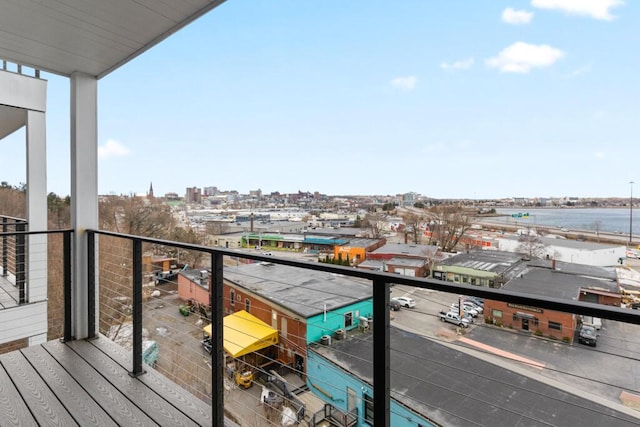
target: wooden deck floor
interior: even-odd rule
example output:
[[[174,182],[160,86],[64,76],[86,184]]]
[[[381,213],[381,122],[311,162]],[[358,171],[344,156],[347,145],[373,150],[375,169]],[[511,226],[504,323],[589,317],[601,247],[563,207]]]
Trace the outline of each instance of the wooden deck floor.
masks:
[[[152,369],[137,378],[129,376],[129,358],[122,349],[104,337],[90,341],[52,342],[0,355],[0,426],[37,426],[41,425],[82,426],[212,426],[211,407],[188,393]]]

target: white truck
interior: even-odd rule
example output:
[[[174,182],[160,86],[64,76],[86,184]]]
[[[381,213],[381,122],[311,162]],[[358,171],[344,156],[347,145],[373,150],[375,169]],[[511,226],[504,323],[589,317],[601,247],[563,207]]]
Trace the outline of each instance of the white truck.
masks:
[[[585,325],[594,327],[595,329],[599,331],[602,327],[602,321],[600,318],[591,316],[582,316],[582,323]]]
[[[440,321],[452,323],[458,326],[465,328],[469,326],[469,322],[468,319],[460,317],[459,315],[453,312],[448,312],[440,311],[439,314]]]

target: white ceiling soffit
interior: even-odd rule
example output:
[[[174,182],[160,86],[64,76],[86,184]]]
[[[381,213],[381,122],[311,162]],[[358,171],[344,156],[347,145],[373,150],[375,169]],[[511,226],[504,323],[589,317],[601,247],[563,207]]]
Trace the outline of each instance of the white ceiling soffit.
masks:
[[[73,72],[82,72],[100,78],[147,50],[196,19],[221,4],[225,0],[0,0],[0,59],[68,77]]]
[[[27,112],[23,109],[0,105],[0,140],[11,134],[25,125],[26,125],[26,120]]]

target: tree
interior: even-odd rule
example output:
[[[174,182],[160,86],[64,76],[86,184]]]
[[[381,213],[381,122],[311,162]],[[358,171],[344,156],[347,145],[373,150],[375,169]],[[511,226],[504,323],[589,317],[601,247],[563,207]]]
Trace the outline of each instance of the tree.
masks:
[[[439,205],[429,209],[428,214],[431,218],[431,225],[432,233],[430,242],[437,242],[441,248],[443,252],[454,252],[461,239],[469,229],[471,225],[471,217],[463,207],[456,205]]]
[[[422,235],[420,226],[423,221],[423,216],[419,213],[412,211],[407,211],[403,216],[403,220],[406,226],[405,232],[410,235],[414,244],[420,244],[421,235]]]
[[[367,229],[371,238],[378,238],[382,237],[383,231],[382,226],[384,222],[384,218],[382,215],[375,213],[371,214],[367,214],[361,223],[363,228]]]
[[[520,242],[516,248],[516,252],[524,254],[528,259],[532,259],[537,258],[537,259],[544,258],[547,252],[546,250],[547,246],[543,243],[539,236],[531,229],[527,229],[526,233],[521,235],[518,240]]]

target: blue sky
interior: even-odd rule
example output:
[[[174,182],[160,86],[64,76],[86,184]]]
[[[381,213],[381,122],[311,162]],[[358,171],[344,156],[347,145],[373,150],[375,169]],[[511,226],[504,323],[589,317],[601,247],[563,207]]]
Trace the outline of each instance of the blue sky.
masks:
[[[629,196],[629,181],[637,181],[640,196],[640,109],[639,2],[613,0],[435,1],[325,0],[319,3],[294,0],[229,0],[208,15],[99,81],[99,193],[144,193],[152,182],[157,196],[170,192],[184,194],[186,187],[215,186],[222,190],[279,192],[316,191],[327,194],[394,194],[412,191],[436,198],[478,198],[572,196],[586,197]],[[46,75],[49,80],[47,127],[49,192],[69,194],[69,85],[67,79]],[[24,155],[13,153],[3,167],[0,180],[15,184],[25,181]],[[9,137],[19,145],[25,140],[23,131]]]

